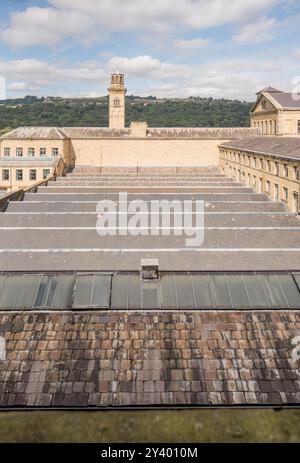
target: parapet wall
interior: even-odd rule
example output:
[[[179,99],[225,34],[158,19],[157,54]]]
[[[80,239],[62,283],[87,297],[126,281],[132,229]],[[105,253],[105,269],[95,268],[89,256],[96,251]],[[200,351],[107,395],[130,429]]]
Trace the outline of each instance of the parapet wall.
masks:
[[[222,140],[198,139],[165,139],[149,138],[133,139],[129,138],[125,139],[105,139],[73,139],[71,143],[72,156],[75,160],[76,165],[118,166],[133,166],[137,167],[148,166],[193,166],[218,165],[219,159],[219,154],[218,145]]]
[[[131,136],[126,130],[118,137],[109,136],[109,131],[94,129],[99,135],[88,137],[88,131],[91,135],[91,129],[83,134],[78,131],[76,136],[74,131],[70,129],[72,157],[77,165],[120,166],[192,166],[219,165],[219,154],[218,145],[226,141],[246,137],[257,136],[259,130],[251,128],[147,128],[145,137]]]
[[[52,128],[34,127],[17,129],[6,135],[0,141],[0,152],[3,157],[4,148],[9,147],[12,153],[16,152],[17,147],[22,147],[26,157],[28,149],[34,147],[37,157],[41,147],[47,148],[47,153],[51,153],[51,148],[56,147],[67,165],[119,166],[133,166],[137,167],[150,166],[191,166],[218,165],[219,155],[218,145],[226,141],[259,135],[258,129],[252,128],[149,128],[145,122],[133,122],[130,128],[116,129],[89,127],[69,127]]]
[[[259,130],[255,128],[148,128],[147,132],[147,136],[158,138],[172,138],[205,139],[226,139],[230,140],[259,135]]]

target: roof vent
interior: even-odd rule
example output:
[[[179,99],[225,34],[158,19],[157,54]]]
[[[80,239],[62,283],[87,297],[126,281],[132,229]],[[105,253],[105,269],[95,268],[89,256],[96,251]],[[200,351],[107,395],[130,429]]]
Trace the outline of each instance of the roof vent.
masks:
[[[159,278],[159,260],[156,258],[152,259],[146,258],[148,259],[142,259],[141,262],[141,279],[144,280],[158,280]]]

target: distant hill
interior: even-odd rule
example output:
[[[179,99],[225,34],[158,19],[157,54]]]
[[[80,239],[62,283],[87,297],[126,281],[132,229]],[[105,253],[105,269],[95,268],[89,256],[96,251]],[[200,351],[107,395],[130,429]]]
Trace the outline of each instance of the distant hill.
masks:
[[[126,96],[126,125],[130,125],[130,121],[147,121],[149,126],[160,127],[244,127],[249,126],[249,114],[252,103],[243,101],[222,99],[191,97],[187,99],[160,99],[150,96],[145,98],[134,96]],[[37,125],[54,126],[108,126],[108,97],[92,98],[62,98],[56,97],[38,98],[34,96],[27,96],[23,98],[0,100],[0,133],[21,126]]]

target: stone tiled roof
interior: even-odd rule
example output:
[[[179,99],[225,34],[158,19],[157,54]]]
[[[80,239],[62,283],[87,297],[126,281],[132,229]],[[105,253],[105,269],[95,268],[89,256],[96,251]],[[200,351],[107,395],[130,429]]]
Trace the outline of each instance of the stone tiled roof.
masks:
[[[55,140],[68,138],[63,129],[56,127],[39,127],[30,126],[26,127],[20,127],[9,132],[2,136],[1,138],[6,139],[50,139]]]
[[[118,129],[111,129],[107,127],[56,127],[20,127],[2,136],[3,139],[56,139],[73,138],[77,139],[100,138],[110,138],[129,137],[130,133],[130,128]],[[207,139],[236,139],[244,137],[256,136],[260,133],[258,128],[148,128],[147,135],[154,138],[184,138]]]
[[[277,137],[262,136],[258,137],[246,138],[239,140],[235,140],[221,144],[220,147],[226,148],[230,148],[260,154],[268,154],[282,157],[287,158],[291,158],[300,159],[300,137]]]
[[[300,311],[277,311],[269,312],[234,312],[211,311],[155,312],[151,311],[86,313],[0,313],[0,333],[2,337],[0,363],[0,406],[5,407],[68,407],[169,406],[190,405],[196,406],[219,405],[280,405],[300,403],[299,363],[293,354],[295,347],[295,336],[299,335],[300,323]]]
[[[112,129],[108,128],[88,127],[67,127],[63,129],[69,138],[108,138],[121,137],[128,136],[130,132],[130,129]]]
[[[245,137],[256,136],[260,133],[258,128],[149,128],[147,132],[148,136],[151,136],[157,138],[185,138],[208,139],[237,139]]]

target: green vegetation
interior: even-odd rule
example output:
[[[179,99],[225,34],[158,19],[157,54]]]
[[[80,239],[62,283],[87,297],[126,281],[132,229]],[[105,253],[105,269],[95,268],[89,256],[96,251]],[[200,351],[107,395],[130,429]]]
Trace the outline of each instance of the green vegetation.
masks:
[[[240,127],[249,126],[249,114],[251,103],[234,100],[206,98],[171,99],[157,99],[153,97],[142,98],[131,96],[126,98],[126,125],[130,125],[130,121],[147,121],[150,127],[195,127],[199,126],[206,127]],[[5,100],[0,101],[0,135],[2,130],[12,129],[21,126],[43,125],[48,126],[108,126],[108,97],[89,99],[40,98],[28,96],[23,99]]]
[[[157,411],[137,411],[57,412],[40,411],[34,412],[0,412],[0,442],[27,442],[34,443],[57,442],[96,442],[100,443],[109,442],[176,442],[300,442],[300,410],[284,410],[280,411],[266,410],[232,410]]]

